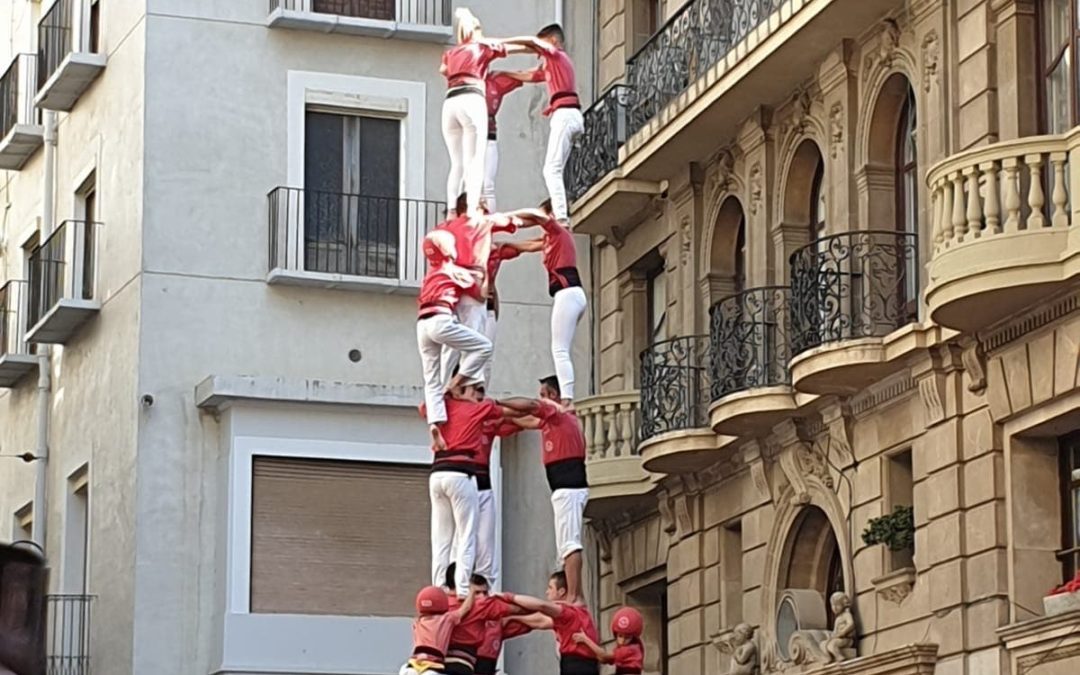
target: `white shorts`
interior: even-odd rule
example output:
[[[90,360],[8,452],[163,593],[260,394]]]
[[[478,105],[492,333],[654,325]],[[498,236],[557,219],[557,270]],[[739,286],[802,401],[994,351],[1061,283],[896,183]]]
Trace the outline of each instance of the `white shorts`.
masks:
[[[560,560],[563,560],[571,554],[583,550],[582,539],[583,515],[589,493],[587,488],[560,488],[552,492],[551,499],[553,510],[557,552]]]

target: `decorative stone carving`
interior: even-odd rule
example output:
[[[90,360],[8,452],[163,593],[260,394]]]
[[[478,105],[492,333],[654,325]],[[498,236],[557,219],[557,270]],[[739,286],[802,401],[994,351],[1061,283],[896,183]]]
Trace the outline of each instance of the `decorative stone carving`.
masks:
[[[791,661],[797,665],[842,662],[855,657],[854,643],[856,626],[851,611],[851,600],[844,592],[835,592],[829,600],[836,617],[832,630],[798,630],[793,633],[788,644],[788,651]]]
[[[736,158],[735,154],[736,148],[732,147],[724,147],[716,155],[712,164],[713,168],[706,183],[706,204],[713,204],[719,197],[721,193],[733,191],[735,180],[735,166]]]
[[[681,267],[684,269],[689,269],[692,251],[692,241],[691,220],[689,216],[684,216],[680,223],[680,253]]]
[[[932,372],[929,376],[925,377],[919,381],[919,392],[925,411],[925,419],[928,427],[943,420],[945,415],[944,406],[942,402],[945,384],[944,376],[936,372]]]
[[[761,204],[763,188],[762,183],[762,169],[760,163],[755,163],[750,172],[749,179],[750,188],[749,192],[750,196],[750,210],[753,215],[757,215]]]
[[[962,350],[961,356],[962,362],[969,379],[968,390],[974,393],[982,393],[986,387],[986,373],[985,356],[980,341],[971,337],[963,337],[960,342]]]
[[[830,155],[834,160],[840,155],[843,147],[844,129],[844,109],[842,104],[838,102],[831,107],[829,115],[830,151]]]
[[[826,455],[835,456],[841,469],[854,463],[853,440],[853,431],[854,419],[850,405],[846,401],[826,406],[822,409],[822,421],[828,432],[828,445],[825,450]]]
[[[743,445],[743,462],[749,467],[752,481],[759,499],[763,501],[772,499],[772,494],[768,479],[762,448],[758,441],[754,440]]]
[[[593,529],[599,546],[600,557],[603,562],[611,562],[612,558],[612,545],[613,533],[607,528],[594,523]]]
[[[714,636],[713,643],[720,651],[732,657],[731,666],[726,675],[760,675],[758,648],[755,637],[755,629],[747,623],[740,623],[732,630]]]
[[[786,125],[784,131],[785,135],[799,135],[804,134],[809,126],[811,111],[814,102],[814,98],[809,90],[804,88],[799,88],[796,92],[792,100],[792,111],[791,116]]]
[[[875,588],[879,596],[888,601],[899,605],[909,596],[913,589],[916,578],[916,570],[911,567],[905,567],[886,575],[872,579],[871,583]]]
[[[937,83],[939,63],[940,51],[939,39],[936,31],[932,30],[924,36],[921,47],[923,88],[924,92],[929,92],[933,85]]]
[[[887,17],[883,22],[883,29],[879,38],[878,50],[868,53],[863,66],[868,78],[877,70],[890,68],[896,59],[899,49],[901,34],[901,29],[896,19]]]
[[[669,492],[663,490],[658,493],[657,506],[661,521],[663,531],[670,535],[676,533],[676,525],[672,510],[672,498]]]

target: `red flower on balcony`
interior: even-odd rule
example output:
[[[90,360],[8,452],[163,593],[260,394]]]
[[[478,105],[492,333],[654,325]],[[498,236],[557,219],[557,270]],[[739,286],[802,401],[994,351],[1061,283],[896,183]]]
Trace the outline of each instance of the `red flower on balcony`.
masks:
[[[1051,590],[1049,594],[1050,596],[1070,593],[1080,592],[1080,571],[1078,571],[1075,577],[1071,580],[1056,588]]]

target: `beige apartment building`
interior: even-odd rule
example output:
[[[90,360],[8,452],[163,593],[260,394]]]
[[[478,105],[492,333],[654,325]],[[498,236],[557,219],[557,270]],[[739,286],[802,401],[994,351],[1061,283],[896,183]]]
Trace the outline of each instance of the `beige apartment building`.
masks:
[[[579,404],[588,434],[597,605],[604,631],[615,607],[628,602],[647,614],[648,671],[673,675],[777,673],[991,675],[1062,675],[1080,673],[1080,612],[1053,613],[1042,598],[1080,568],[1080,230],[1072,221],[1080,216],[1080,72],[1076,71],[1080,10],[1070,0],[601,0],[597,6],[598,85],[570,176],[575,230],[593,237],[595,396]]]
[[[0,540],[34,540],[44,549],[50,569],[49,664],[56,675],[396,674],[409,652],[415,593],[430,581],[428,479],[431,447],[416,407],[423,397],[415,341],[416,296],[424,267],[420,238],[442,218],[448,158],[439,123],[445,84],[437,65],[452,36],[453,3],[442,0],[5,0],[0,3],[0,513]],[[540,594],[557,557],[537,435],[523,434],[502,447],[502,586]],[[499,282],[502,314],[492,391],[531,394],[552,368],[547,328],[551,306],[540,261],[534,255],[504,266]],[[540,202],[547,124],[539,114],[547,92],[532,86],[507,97],[499,122],[504,163],[497,182],[500,203],[515,208]],[[480,0],[468,3],[492,36],[532,32],[557,17],[582,29],[571,44],[588,64],[592,32],[586,5]],[[548,674],[554,661],[550,635],[517,639],[505,650],[505,670],[516,675]],[[580,372],[588,372],[587,330],[575,350]],[[506,67],[528,68],[534,60],[517,56]]]

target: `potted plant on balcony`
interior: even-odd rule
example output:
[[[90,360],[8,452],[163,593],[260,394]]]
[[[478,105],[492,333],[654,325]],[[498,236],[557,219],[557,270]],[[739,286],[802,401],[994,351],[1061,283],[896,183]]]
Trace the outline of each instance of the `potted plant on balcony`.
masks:
[[[1044,611],[1047,616],[1051,616],[1073,611],[1080,610],[1080,571],[1078,571],[1073,579],[1051,590],[1049,594],[1043,599]]]
[[[891,552],[906,552],[913,551],[915,526],[913,507],[900,505],[894,508],[893,512],[869,520],[866,528],[862,534],[863,542],[867,545],[885,544]]]

